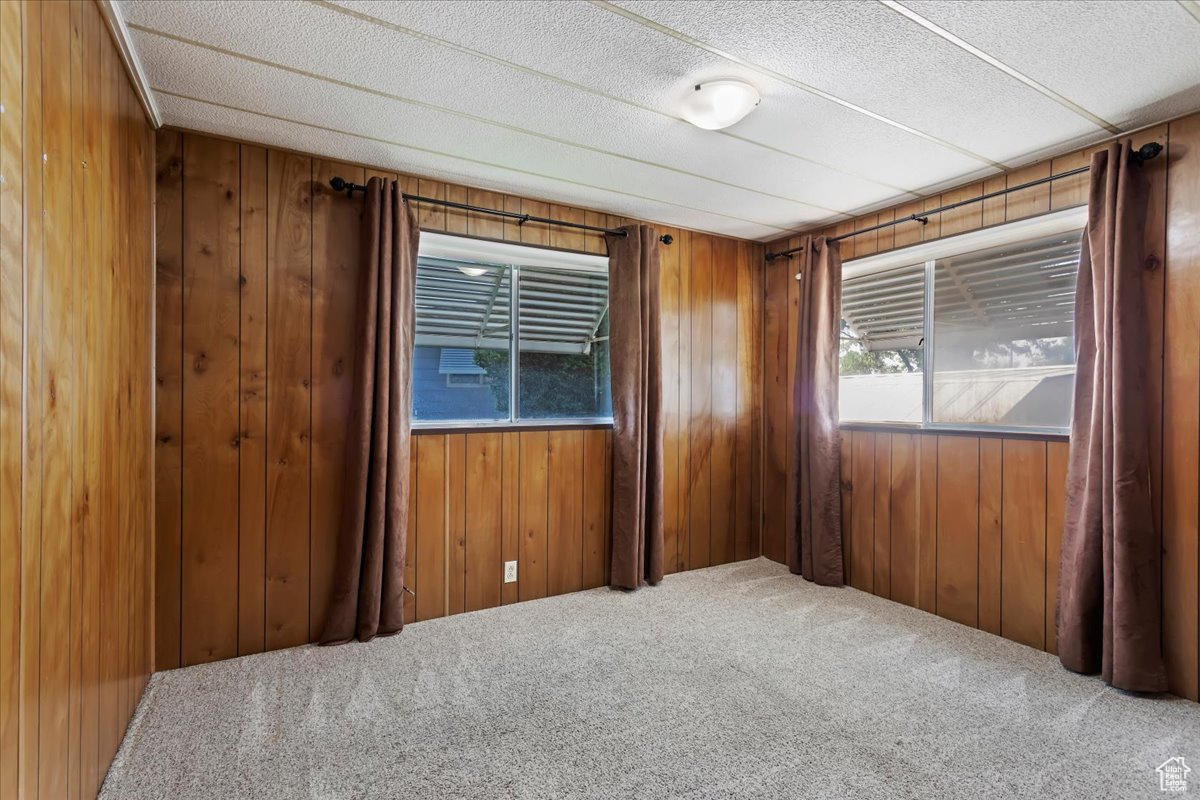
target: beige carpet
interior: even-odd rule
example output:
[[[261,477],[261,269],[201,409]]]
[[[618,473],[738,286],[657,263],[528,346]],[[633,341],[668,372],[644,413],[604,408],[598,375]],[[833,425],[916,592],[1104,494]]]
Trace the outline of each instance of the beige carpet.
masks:
[[[399,637],[335,648],[306,647],[158,674],[152,679],[101,794],[119,800],[211,798],[978,798],[1160,798],[1155,766],[1177,755],[1200,770],[1200,706],[1178,699],[1133,697],[1064,671],[1052,656],[850,589],[820,589],[761,559],[668,577],[661,586],[632,593],[597,590],[411,625]],[[1191,790],[1200,794],[1199,770]]]

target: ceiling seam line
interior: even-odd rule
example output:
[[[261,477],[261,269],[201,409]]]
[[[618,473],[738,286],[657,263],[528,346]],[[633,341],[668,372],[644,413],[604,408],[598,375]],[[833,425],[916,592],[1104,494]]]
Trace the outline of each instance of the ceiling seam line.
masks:
[[[1001,170],[1008,169],[1005,165],[933,135],[919,130],[860,106],[779,72],[747,60],[604,0],[589,0],[592,4],[690,45],[829,101],[903,131],[952,150],[972,159]]]
[[[734,190],[747,192],[833,214],[848,214],[849,212],[818,205],[814,203],[736,184],[652,161],[614,152],[526,129],[419,100],[409,98],[253,56],[140,25],[129,25],[134,30],[258,65],[281,70],[302,77],[353,91],[361,92],[395,102],[416,106],[439,113],[443,113],[473,122],[489,125],[520,134],[614,158],[716,184]]]
[[[1004,62],[904,6],[896,0],[877,0],[884,6],[983,62],[1014,79],[1093,124],[1113,134],[1119,134],[1121,129],[1050,88],[1019,71]]]
[[[678,122],[685,122],[681,118],[642,104],[548,73],[514,62],[420,31],[402,26],[340,5],[329,0],[306,0],[314,5],[389,30],[475,57],[611,101],[619,103]],[[713,133],[780,154],[780,155],[901,193],[919,196],[917,189],[908,189],[881,181],[877,178],[849,171],[836,166],[753,139],[722,130]]]
[[[735,221],[783,232],[791,229],[777,225],[743,218],[716,211],[701,209],[661,199],[648,197],[610,188],[494,163],[377,137],[329,127],[194,97],[152,85],[152,91],[167,96],[264,118],[356,138],[405,149],[530,176],[660,204],[709,215],[721,217]],[[681,227],[673,223],[656,222],[669,227]],[[512,190],[496,189],[486,190],[507,193]],[[562,203],[573,201],[551,201]],[[719,233],[715,235],[732,236]]]

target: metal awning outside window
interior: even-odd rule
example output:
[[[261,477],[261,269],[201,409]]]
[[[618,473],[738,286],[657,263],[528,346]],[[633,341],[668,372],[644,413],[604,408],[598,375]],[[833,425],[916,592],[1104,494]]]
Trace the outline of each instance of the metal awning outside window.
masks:
[[[521,351],[588,354],[595,342],[607,339],[605,320],[608,307],[608,277],[606,273],[525,266],[519,268],[421,255],[418,260],[416,296],[417,324],[416,345],[473,350],[479,348],[508,349],[512,323],[511,299],[513,275],[518,274],[518,330]]]
[[[1023,338],[1071,336],[1073,331],[1075,283],[1080,251],[1078,232],[1067,232],[1008,247],[988,249],[939,259],[933,262],[935,319],[941,335],[952,335],[953,331],[982,328]],[[924,332],[926,268],[925,262],[846,279],[843,287],[842,313],[852,336],[872,351],[918,347]]]
[[[473,349],[442,347],[439,354],[439,375],[485,375],[487,370],[475,363]]]

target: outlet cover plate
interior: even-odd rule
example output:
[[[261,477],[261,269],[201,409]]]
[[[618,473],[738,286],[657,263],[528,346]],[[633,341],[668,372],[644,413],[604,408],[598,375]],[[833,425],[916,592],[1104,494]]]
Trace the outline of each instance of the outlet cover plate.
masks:
[[[504,564],[504,583],[513,583],[517,581],[517,561],[506,561]]]

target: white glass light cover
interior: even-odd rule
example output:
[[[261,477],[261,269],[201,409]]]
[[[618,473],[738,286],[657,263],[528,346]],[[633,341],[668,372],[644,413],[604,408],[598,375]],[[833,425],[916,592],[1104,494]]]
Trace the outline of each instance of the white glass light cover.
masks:
[[[753,86],[743,81],[734,79],[719,79],[695,85],[685,96],[682,103],[681,114],[685,120],[698,127],[708,130],[719,130],[737,123],[750,113],[760,102],[760,94]]]
[[[487,273],[487,269],[480,267],[474,267],[460,266],[458,269],[464,274],[470,277],[480,277]]]

